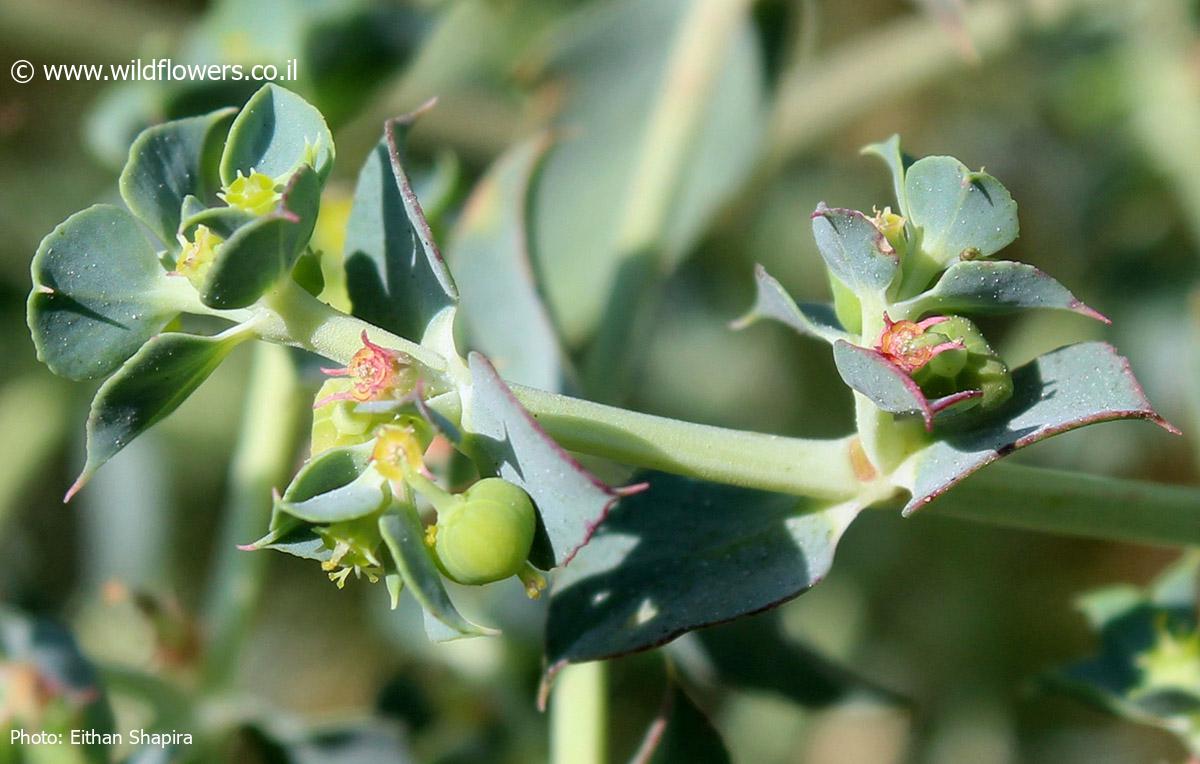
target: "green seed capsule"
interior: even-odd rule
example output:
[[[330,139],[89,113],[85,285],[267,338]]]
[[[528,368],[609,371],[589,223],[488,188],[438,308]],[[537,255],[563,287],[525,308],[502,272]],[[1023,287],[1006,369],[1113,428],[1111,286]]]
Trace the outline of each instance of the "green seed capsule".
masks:
[[[535,530],[534,508],[528,495],[518,486],[499,478],[487,478],[476,483],[449,506],[439,507],[434,542],[435,557],[443,573],[450,579],[463,584],[480,585],[500,580],[520,573],[529,554]]]
[[[984,412],[1003,405],[1013,394],[1012,378],[1006,365],[991,347],[977,327],[968,319],[958,316],[953,316],[931,328],[930,334],[935,333],[945,340],[962,342],[966,351],[951,351],[940,354],[914,377],[927,396],[938,397],[966,390],[980,390],[984,394],[979,398],[964,402],[956,407],[959,411],[977,407]],[[945,359],[940,365],[933,363]]]

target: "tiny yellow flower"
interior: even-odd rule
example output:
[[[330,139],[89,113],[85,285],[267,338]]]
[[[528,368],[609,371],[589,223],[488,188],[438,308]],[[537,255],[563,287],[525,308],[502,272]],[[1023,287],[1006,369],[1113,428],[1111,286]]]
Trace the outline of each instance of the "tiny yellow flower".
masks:
[[[176,263],[175,272],[186,277],[196,288],[200,288],[216,256],[216,248],[225,240],[204,225],[198,225],[190,242],[180,235],[180,241],[183,246]]]
[[[256,171],[251,171],[250,176],[244,176],[239,169],[237,178],[226,187],[218,196],[229,205],[255,215],[262,215],[273,210],[281,199],[281,195],[277,190],[277,185],[275,179]]]

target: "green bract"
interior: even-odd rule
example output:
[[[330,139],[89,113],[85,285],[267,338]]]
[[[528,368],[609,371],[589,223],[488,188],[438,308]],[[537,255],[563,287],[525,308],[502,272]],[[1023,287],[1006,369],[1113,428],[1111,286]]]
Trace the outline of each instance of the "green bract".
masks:
[[[528,557],[535,529],[535,513],[529,497],[521,488],[500,478],[488,478],[478,482],[461,495],[461,501],[438,511],[435,552],[440,569],[451,579],[462,584],[479,585],[489,583],[516,575],[523,567]]]

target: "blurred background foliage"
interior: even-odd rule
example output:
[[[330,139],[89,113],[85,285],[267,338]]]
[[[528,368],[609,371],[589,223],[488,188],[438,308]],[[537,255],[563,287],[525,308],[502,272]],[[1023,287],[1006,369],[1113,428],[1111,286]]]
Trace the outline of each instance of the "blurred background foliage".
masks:
[[[1200,6],[1180,0],[859,0],[759,0],[733,30],[691,29],[713,55],[680,61],[667,45],[690,7],[687,0],[452,0],[416,2],[0,0],[0,41],[6,62],[103,63],[162,57],[209,63],[299,58],[301,91],[329,116],[340,156],[322,224],[329,250],[338,251],[337,217],[384,118],[440,98],[412,136],[417,175],[444,203],[443,246],[469,188],[500,153],[551,126],[555,142],[531,191],[531,258],[574,365],[568,387],[646,411],[715,424],[796,435],[836,436],[850,429],[851,403],[825,348],[772,325],[734,334],[725,325],[751,302],[753,264],[760,261],[799,299],[825,299],[827,290],[807,218],[818,201],[868,210],[891,200],[888,177],[857,149],[898,131],[911,154],[949,153],[1002,179],[1020,205],[1021,236],[1010,256],[1043,267],[1115,322],[1110,329],[1058,312],[985,322],[1012,365],[1070,341],[1106,337],[1128,355],[1158,409],[1188,433],[1184,443],[1128,422],[1066,435],[1015,457],[1040,464],[1170,482],[1195,482],[1200,426],[1200,302]],[[22,85],[0,78],[0,415],[6,445],[0,471],[0,596],[8,606],[68,624],[84,653],[102,669],[120,729],[150,722],[136,679],[149,672],[185,698],[200,692],[195,657],[242,408],[251,353],[240,350],[191,401],[105,468],[72,506],[59,501],[80,463],[89,386],[64,384],[37,363],[23,322],[29,261],[41,237],[74,209],[116,198],[114,181],[130,138],[148,123],[245,99],[254,86],[43,81]],[[867,513],[846,536],[829,580],[782,609],[784,629],[911,701],[911,707],[854,701],[811,712],[769,691],[711,691],[698,696],[739,762],[1117,762],[1183,758],[1170,738],[1031,689],[1038,674],[1092,651],[1095,641],[1071,600],[1095,585],[1146,582],[1174,556],[1170,551],[1050,537],[949,521],[932,511],[908,521],[886,512]],[[430,646],[410,601],[393,614],[381,590],[357,583],[340,592],[305,563],[275,554],[247,643],[237,656],[234,690],[212,701],[210,714],[262,715],[265,730],[375,715],[374,724],[395,724],[416,761],[535,761],[546,757],[546,718],[535,710],[543,610],[510,582],[454,595],[505,638]],[[662,689],[642,681],[644,656],[615,664],[614,752],[635,748]],[[714,82],[697,104],[681,89],[672,105],[702,125],[677,157],[679,136],[654,121],[670,66],[696,67]],[[223,742],[225,760],[276,760],[257,726]],[[630,190],[631,177],[656,163],[671,194],[655,210]]]

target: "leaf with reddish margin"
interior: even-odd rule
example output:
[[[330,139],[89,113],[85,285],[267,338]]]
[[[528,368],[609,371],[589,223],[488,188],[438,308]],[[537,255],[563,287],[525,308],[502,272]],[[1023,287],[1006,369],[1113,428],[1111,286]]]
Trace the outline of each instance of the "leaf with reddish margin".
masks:
[[[867,397],[882,410],[893,414],[922,416],[927,432],[932,430],[934,417],[941,411],[959,402],[981,396],[983,392],[974,390],[964,391],[930,401],[912,378],[878,351],[839,340],[834,345],[834,359],[839,373],[848,386]]]
[[[820,253],[831,273],[856,293],[881,293],[890,286],[899,268],[899,257],[884,236],[867,216],[856,210],[830,208],[821,203],[811,217],[813,233]]]
[[[798,305],[778,282],[760,264],[755,266],[756,296],[754,304],[746,314],[731,323],[731,328],[738,330],[743,329],[762,319],[771,319],[781,322],[802,334],[832,343],[838,340],[848,340],[852,337],[841,326],[837,319],[832,306],[823,304],[808,304]]]
[[[402,142],[407,132],[422,113],[433,106],[432,101],[413,113],[390,120],[385,125],[383,137],[370,154],[360,172],[346,234],[344,267],[354,315],[406,338],[418,340],[423,337],[430,320],[444,308],[458,302],[458,292],[450,273],[440,254],[427,221],[403,167]]]
[[[709,718],[693,701],[676,680],[672,667],[668,663],[662,672],[663,695],[660,707],[648,727],[641,744],[630,760],[631,764],[729,764],[732,760],[721,736]]]
[[[1025,308],[1068,310],[1107,323],[1109,319],[1086,305],[1057,281],[1035,267],[1022,263],[1006,261],[976,261],[956,261],[929,291],[894,307],[894,315],[913,318],[930,313],[947,313],[969,311],[979,313],[999,313]]]
[[[550,677],[566,663],[609,658],[662,645],[688,631],[768,609],[796,597],[823,579],[830,569],[838,540],[862,508],[859,502],[832,504],[802,497],[706,482],[664,473],[646,473],[649,489],[623,501],[606,519],[591,542],[580,551],[573,564],[556,577],[546,625],[546,652]]]
[[[1044,355],[1013,372],[1014,396],[984,420],[959,423],[965,429],[947,434],[913,456],[899,474],[900,484],[911,491],[912,497],[904,509],[905,516],[923,506],[978,469],[1013,451],[1051,436],[1089,424],[1122,419],[1147,419],[1174,433],[1179,431],[1156,413],[1130,369],[1127,361],[1105,342],[1088,342],[1065,347]]]
[[[619,489],[609,487],[587,471],[551,438],[517,400],[486,357],[473,351],[468,359],[473,384],[463,395],[462,428],[466,434],[464,448],[485,463],[482,468],[522,487],[531,497],[538,511],[539,521],[530,561],[544,569],[567,564],[584,545],[620,498],[640,490],[642,486]]]

